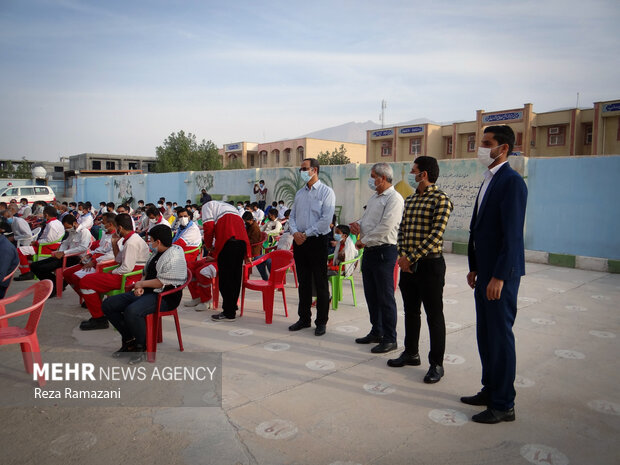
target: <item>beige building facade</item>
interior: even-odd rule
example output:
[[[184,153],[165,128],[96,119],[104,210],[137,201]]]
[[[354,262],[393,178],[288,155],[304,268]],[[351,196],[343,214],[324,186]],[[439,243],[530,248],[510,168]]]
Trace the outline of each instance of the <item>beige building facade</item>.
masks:
[[[367,131],[367,163],[413,161],[417,156],[428,155],[440,159],[476,158],[477,143],[481,140],[484,127],[500,124],[507,124],[515,131],[516,141],[513,153],[524,156],[537,157],[599,155],[620,154],[620,100],[595,102],[593,108],[585,109],[576,108],[542,113],[534,113],[532,104],[528,103],[519,108],[488,112],[483,110],[478,110],[474,121],[458,122],[447,125],[425,124],[394,127]]]
[[[366,163],[366,146],[362,144],[311,138],[301,138],[265,143],[241,142],[226,144],[219,151],[225,168],[239,159],[245,168],[260,168],[291,167],[298,166],[304,158],[316,158],[320,152],[331,152],[339,149],[342,144],[346,150],[346,156],[354,163]]]

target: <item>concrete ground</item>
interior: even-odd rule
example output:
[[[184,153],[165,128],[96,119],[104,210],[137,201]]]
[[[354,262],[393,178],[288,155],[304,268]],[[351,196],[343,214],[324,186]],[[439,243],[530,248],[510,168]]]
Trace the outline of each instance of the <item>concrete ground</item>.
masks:
[[[291,334],[286,327],[296,320],[297,292],[292,283],[286,288],[290,314],[286,319],[278,295],[273,325],[265,325],[259,293],[249,291],[245,315],[230,323],[211,323],[211,313],[180,307],[185,351],[223,351],[223,408],[47,407],[3,408],[0,430],[0,463],[7,464],[285,464],[616,464],[620,463],[620,391],[619,386],[620,275],[528,263],[521,286],[515,331],[517,342],[516,422],[482,426],[471,421],[471,416],[482,409],[459,403],[459,396],[475,394],[479,390],[480,368],[475,338],[474,298],[465,281],[467,265],[465,256],[446,255],[448,267],[444,300],[448,332],[444,379],[435,386],[421,382],[427,369],[428,333],[424,325],[420,343],[422,367],[388,368],[385,361],[399,354],[372,355],[368,346],[354,344],[354,339],[368,333],[369,325],[360,274],[356,272],[357,308],[352,305],[351,291],[346,284],[340,309],[331,312],[326,336],[316,338],[312,328]],[[38,334],[43,351],[94,349],[109,353],[119,346],[118,336],[112,329],[85,333],[76,328],[86,311],[79,307],[76,295],[69,289],[61,300],[51,298],[46,305]],[[173,325],[167,320],[159,353],[178,352]],[[398,291],[400,351],[403,334],[402,299]],[[17,346],[4,346],[1,353],[20,359]],[[30,283],[13,283],[10,294],[25,288]],[[35,386],[23,372],[23,385],[30,389]]]

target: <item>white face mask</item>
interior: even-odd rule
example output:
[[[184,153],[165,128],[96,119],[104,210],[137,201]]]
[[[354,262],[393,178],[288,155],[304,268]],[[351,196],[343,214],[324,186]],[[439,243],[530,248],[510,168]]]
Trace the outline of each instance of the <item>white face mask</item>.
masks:
[[[157,219],[149,219],[150,223],[155,224],[158,222]]]
[[[493,148],[483,147],[478,147],[477,157],[479,162],[483,165],[483,166],[488,168],[495,160],[491,155],[491,151],[495,148],[499,147],[501,146],[498,146]]]
[[[187,226],[189,222],[189,218],[187,217],[181,217],[179,220],[179,224],[182,226]]]
[[[368,177],[368,184],[369,188],[373,191],[376,191],[375,178],[370,177],[369,179]]]

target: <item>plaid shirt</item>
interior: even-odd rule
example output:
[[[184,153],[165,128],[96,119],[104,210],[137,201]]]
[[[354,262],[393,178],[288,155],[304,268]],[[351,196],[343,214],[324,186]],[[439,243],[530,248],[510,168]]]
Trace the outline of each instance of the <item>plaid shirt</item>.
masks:
[[[444,192],[438,189],[436,185],[432,184],[420,195],[417,191],[405,199],[404,211],[398,234],[398,248],[399,256],[404,256],[412,263],[429,254],[442,252],[443,234],[446,228],[450,214],[453,208],[453,204]]]

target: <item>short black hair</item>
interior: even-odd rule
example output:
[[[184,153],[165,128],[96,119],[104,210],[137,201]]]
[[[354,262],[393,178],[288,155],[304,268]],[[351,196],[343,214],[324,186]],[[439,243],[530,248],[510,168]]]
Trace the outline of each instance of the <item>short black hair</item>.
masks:
[[[312,168],[316,169],[317,173],[317,176],[320,171],[320,164],[316,158],[306,158],[302,161],[309,161]]]
[[[513,150],[515,142],[515,136],[514,132],[510,126],[504,125],[497,125],[493,126],[489,126],[484,129],[484,133],[493,133],[493,138],[499,145],[508,144],[508,154],[511,154]]]
[[[21,198],[20,201],[20,203],[24,201],[28,202],[28,199],[26,198]]]
[[[252,213],[248,211],[247,211],[242,215],[242,219],[245,221],[255,220],[255,219]]]
[[[84,207],[86,207],[89,211],[92,207],[92,206],[91,202],[88,201],[84,203]]]
[[[111,212],[107,212],[102,215],[102,220],[109,223],[113,223],[116,227],[116,217],[117,215]]]
[[[62,222],[63,226],[65,224],[72,225],[76,223],[77,221],[77,220],[73,215],[69,214],[67,214],[62,218]]]
[[[147,216],[152,215],[156,217],[160,216],[161,213],[160,212],[155,206],[149,206],[146,210],[146,212]]]
[[[434,183],[437,181],[439,174],[439,166],[437,161],[434,157],[426,156],[419,156],[414,160],[414,164],[417,164],[418,168],[420,172],[426,171],[428,175],[429,182]]]
[[[69,206],[77,206],[77,203],[74,201],[70,202],[69,201]]]
[[[180,206],[179,206],[175,208],[177,215],[183,212],[186,212],[190,218],[192,217],[192,213],[190,212],[188,208]]]
[[[121,214],[116,215],[115,220],[117,226],[122,228],[128,231],[133,231],[133,225],[132,220],[129,214],[125,213],[121,213]]]
[[[144,205],[144,200],[138,200],[138,203],[143,203]]]
[[[115,204],[113,202],[109,202],[106,204],[107,205],[105,206],[113,209],[115,208]]]
[[[165,247],[170,247],[172,244],[172,238],[171,229],[165,225],[162,224],[154,226],[149,232],[149,235],[152,241],[158,240],[162,242]]]
[[[273,207],[277,207],[278,203],[275,201],[273,201],[272,204]]]
[[[102,201],[99,203],[101,207],[106,206],[106,202]]]
[[[52,206],[46,206],[43,211],[44,215],[55,218],[58,216],[57,209]]]
[[[343,234],[350,235],[350,228],[348,225],[344,224],[338,224],[335,229],[339,229]]]
[[[265,183],[264,179],[262,179],[258,182],[261,183]]]
[[[284,214],[284,217],[289,217],[291,212],[291,209],[287,209]]]
[[[271,208],[268,212],[268,216],[275,216],[277,219],[278,214],[277,210],[273,208]]]
[[[166,203],[167,206],[172,206],[172,202],[169,201],[167,202]]]

